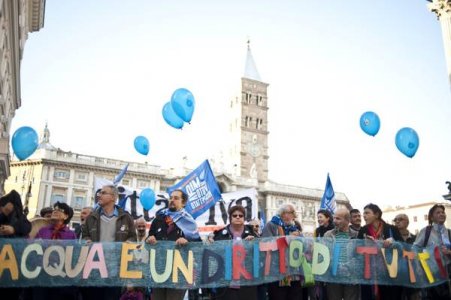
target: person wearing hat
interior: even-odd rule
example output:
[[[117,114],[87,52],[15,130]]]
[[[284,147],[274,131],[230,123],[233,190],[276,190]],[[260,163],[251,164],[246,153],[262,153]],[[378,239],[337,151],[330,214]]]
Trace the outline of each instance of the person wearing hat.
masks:
[[[72,208],[67,203],[56,202],[53,207],[53,210],[50,219],[51,224],[40,229],[35,237],[36,239],[59,240],[65,240],[76,239],[75,233],[70,229],[68,225],[74,213]],[[68,286],[63,288],[59,287],[58,288],[50,287],[36,287],[32,288],[32,300],[48,300],[71,299],[75,300],[78,299],[78,288]]]
[[[73,216],[73,210],[67,203],[56,202],[53,207],[51,218],[51,224],[40,229],[37,234],[35,238],[38,239],[65,239],[63,240],[72,239],[76,239],[75,233],[70,229],[68,225],[70,221]]]
[[[43,218],[50,219],[52,215],[53,209],[52,207],[45,207],[40,210],[40,216]]]

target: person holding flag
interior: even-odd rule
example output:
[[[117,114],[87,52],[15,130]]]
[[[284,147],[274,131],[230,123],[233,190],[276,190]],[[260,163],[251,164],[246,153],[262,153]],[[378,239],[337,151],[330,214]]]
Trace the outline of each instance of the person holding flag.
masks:
[[[175,241],[176,245],[185,245],[191,241],[201,241],[195,220],[184,208],[188,200],[188,195],[179,189],[177,189],[172,191],[169,199],[168,208],[161,211],[156,215],[151,225],[148,236],[145,241],[146,243],[154,245],[159,241]],[[186,290],[167,288],[154,288],[152,291],[152,300],[172,300],[183,299],[186,292]]]

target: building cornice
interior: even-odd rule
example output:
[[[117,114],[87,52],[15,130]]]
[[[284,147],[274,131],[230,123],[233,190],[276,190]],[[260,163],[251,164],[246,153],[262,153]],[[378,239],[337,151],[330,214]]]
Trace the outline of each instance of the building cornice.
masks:
[[[44,26],[45,8],[45,4],[46,4],[45,0],[28,0],[29,2],[29,9],[28,13],[29,23],[30,24],[29,29],[30,32],[35,32],[40,30]]]

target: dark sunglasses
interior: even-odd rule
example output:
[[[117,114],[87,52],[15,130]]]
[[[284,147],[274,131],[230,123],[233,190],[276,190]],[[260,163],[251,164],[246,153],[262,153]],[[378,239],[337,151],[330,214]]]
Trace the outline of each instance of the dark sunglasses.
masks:
[[[406,220],[405,218],[396,218],[392,221],[396,222],[400,222]]]
[[[233,214],[232,217],[237,218],[242,218],[245,216],[241,214]]]

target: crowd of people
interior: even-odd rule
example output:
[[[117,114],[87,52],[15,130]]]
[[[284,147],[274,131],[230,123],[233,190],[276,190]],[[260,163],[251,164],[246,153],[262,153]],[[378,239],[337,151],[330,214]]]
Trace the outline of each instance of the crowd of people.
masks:
[[[195,221],[184,208],[188,200],[187,195],[181,190],[174,190],[170,195],[167,208],[158,212],[147,231],[147,222],[142,218],[134,220],[130,214],[117,206],[119,193],[115,185],[107,185],[97,192],[98,204],[96,209],[89,207],[83,208],[80,215],[81,225],[73,231],[68,227],[74,214],[73,209],[65,203],[57,202],[51,207],[42,208],[39,220],[46,220],[33,232],[32,224],[25,215],[20,195],[14,190],[0,198],[0,238],[30,238],[48,240],[71,240],[80,239],[87,243],[98,242],[128,242],[154,245],[160,241],[172,241],[181,248],[189,243],[202,241]],[[317,212],[318,227],[314,230],[314,237],[332,239],[334,243],[346,244],[351,239],[363,239],[380,243],[384,248],[392,247],[395,242],[404,242],[420,249],[433,245],[438,246],[450,274],[451,268],[451,230],[445,227],[446,216],[444,205],[436,204],[431,207],[428,214],[429,225],[422,229],[416,236],[408,230],[409,220],[408,215],[399,213],[390,224],[383,219],[381,209],[375,204],[370,203],[364,207],[363,214],[364,226],[361,213],[358,209],[339,208],[335,213],[322,209]],[[253,286],[232,285],[204,290],[202,296],[210,299],[239,300],[289,300],[342,300],[403,299],[407,300],[426,299],[451,299],[449,281],[426,289],[418,289],[392,285],[367,285],[314,282],[300,274],[287,276],[275,282]],[[67,287],[63,288],[43,287],[34,287],[25,289],[13,288],[4,288],[0,289],[2,299],[72,299],[76,300],[91,299],[182,300],[187,293],[192,300],[201,297],[197,291],[191,289],[188,294],[185,289],[140,287],[129,283],[123,288],[117,287]],[[251,241],[257,238],[288,236],[303,237],[302,226],[297,220],[295,208],[289,203],[281,206],[269,222],[262,228],[259,220],[253,220],[246,225],[246,209],[238,204],[228,209],[228,225],[209,234],[204,241],[207,245],[221,240]]]

